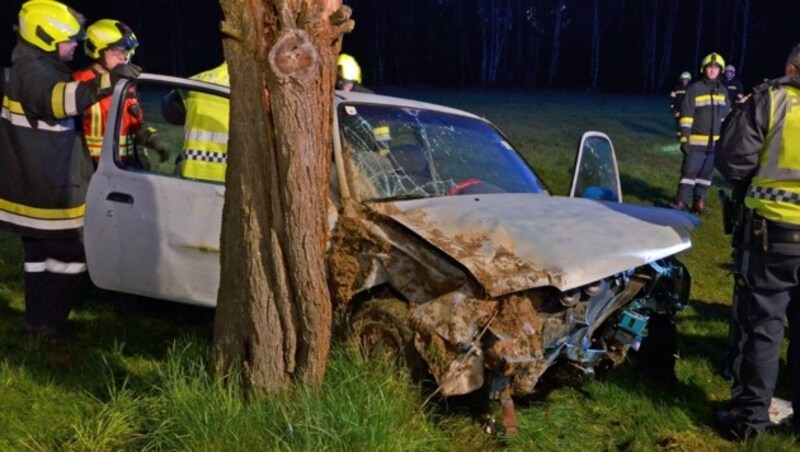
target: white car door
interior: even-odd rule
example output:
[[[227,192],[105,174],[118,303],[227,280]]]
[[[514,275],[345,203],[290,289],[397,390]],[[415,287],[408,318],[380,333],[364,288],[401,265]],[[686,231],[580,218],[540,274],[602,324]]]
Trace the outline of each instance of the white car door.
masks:
[[[171,90],[198,90],[228,97],[228,88],[177,78],[144,74],[135,82],[146,124],[157,128],[162,139],[166,139],[170,146],[170,159],[160,164],[155,152],[148,152],[139,160],[149,160],[149,165],[120,163],[118,130],[125,97],[132,84],[121,82],[115,87],[100,163],[89,187],[86,204],[85,245],[90,276],[95,284],[104,289],[162,299],[208,306],[215,306],[219,281],[219,246],[224,190],[224,184],[181,178],[174,169],[176,157],[180,155],[183,142],[183,126],[167,123],[161,115],[160,100]]]
[[[606,134],[594,131],[590,131],[583,134],[577,153],[573,173],[573,178],[569,193],[569,197],[581,197],[612,201],[622,202],[622,194],[616,157],[612,142]]]

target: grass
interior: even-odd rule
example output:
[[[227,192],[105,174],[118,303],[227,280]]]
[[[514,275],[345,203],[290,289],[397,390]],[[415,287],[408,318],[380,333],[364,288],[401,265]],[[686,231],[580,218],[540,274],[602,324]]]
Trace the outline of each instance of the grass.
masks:
[[[694,247],[681,256],[693,275],[692,301],[678,319],[682,354],[677,367],[680,385],[677,391],[649,387],[627,365],[615,371],[607,381],[590,383],[581,389],[560,389],[543,400],[518,403],[519,437],[509,438],[485,436],[470,417],[458,411],[420,408],[425,397],[405,376],[383,363],[366,363],[343,344],[334,348],[322,392],[297,388],[290,394],[266,397],[248,403],[240,398],[236,389],[222,385],[206,373],[211,313],[207,310],[143,302],[132,315],[116,312],[100,293],[73,313],[74,339],[67,347],[55,350],[19,340],[17,333],[23,311],[22,256],[18,239],[0,232],[0,427],[0,450],[414,450],[649,450],[667,448],[682,450],[791,450],[797,437],[785,432],[770,433],[741,446],[719,438],[712,426],[713,411],[729,398],[729,383],[720,377],[732,281],[726,270],[730,246],[722,231],[717,197],[710,192],[710,212],[693,236]],[[583,130],[602,130],[614,140],[622,175],[623,194],[627,202],[664,205],[673,197],[681,159],[672,135],[667,99],[575,93],[463,93],[399,90],[396,94],[470,110],[493,121],[523,153],[557,195],[567,192],[574,153]],[[786,397],[785,382],[779,382],[779,395]]]

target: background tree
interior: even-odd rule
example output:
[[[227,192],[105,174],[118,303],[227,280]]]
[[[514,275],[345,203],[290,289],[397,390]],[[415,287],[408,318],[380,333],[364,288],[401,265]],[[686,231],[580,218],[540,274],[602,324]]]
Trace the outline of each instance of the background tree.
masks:
[[[221,246],[221,278],[214,332],[214,348],[217,370],[224,375],[240,369],[246,389],[281,390],[294,380],[313,384],[321,383],[330,343],[331,309],[324,258],[327,239],[328,187],[332,137],[332,107],[336,60],[343,34],[353,28],[349,7],[341,6],[341,0],[220,0],[225,20],[222,24],[224,54],[229,66],[231,86],[231,123]]]

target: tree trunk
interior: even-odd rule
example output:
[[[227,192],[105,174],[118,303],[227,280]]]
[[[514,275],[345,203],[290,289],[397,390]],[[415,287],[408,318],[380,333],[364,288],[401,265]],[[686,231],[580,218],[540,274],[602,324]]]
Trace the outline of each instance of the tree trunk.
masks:
[[[704,0],[699,0],[697,4],[696,21],[696,36],[694,58],[693,63],[694,67],[692,72],[695,72],[699,66],[701,57],[700,53],[700,49],[702,38],[702,33],[704,24],[703,20]]]
[[[292,380],[317,385],[322,381],[330,343],[331,309],[324,258],[327,239],[327,214],[332,135],[332,105],[335,76],[335,60],[341,46],[341,35],[352,28],[349,7],[341,6],[341,0],[220,0],[225,19],[222,25],[224,53],[229,66],[231,86],[231,111],[227,177],[221,240],[221,278],[214,332],[215,365],[218,373],[227,377],[240,370],[244,388],[271,391],[285,389]]]
[[[566,5],[566,0],[557,0],[554,15],[554,24],[552,42],[552,48],[550,65],[547,85],[548,89],[553,88],[560,64],[560,53],[563,15]]]
[[[596,90],[599,76],[600,58],[600,31],[599,8],[599,0],[592,0],[592,30],[591,49],[590,90]]]
[[[743,0],[742,10],[742,18],[741,37],[741,45],[737,70],[740,73],[744,70],[745,58],[747,52],[749,35],[750,22],[751,0]]]

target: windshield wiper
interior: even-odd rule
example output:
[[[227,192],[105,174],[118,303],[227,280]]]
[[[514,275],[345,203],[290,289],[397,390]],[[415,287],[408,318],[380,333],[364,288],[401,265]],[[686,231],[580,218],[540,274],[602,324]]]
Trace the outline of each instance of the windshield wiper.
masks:
[[[420,193],[409,193],[405,194],[397,195],[387,197],[370,199],[369,202],[389,202],[405,200],[411,200],[427,198],[435,197],[435,195]]]

